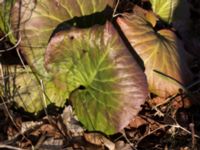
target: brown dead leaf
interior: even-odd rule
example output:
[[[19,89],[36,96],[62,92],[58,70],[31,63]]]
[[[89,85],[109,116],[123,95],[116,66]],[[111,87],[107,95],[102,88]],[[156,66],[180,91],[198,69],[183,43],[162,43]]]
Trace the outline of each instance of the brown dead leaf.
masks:
[[[150,11],[148,11],[142,8],[137,5],[135,5],[133,9],[133,12],[138,15],[143,16],[145,19],[146,17],[147,22],[148,21],[154,28],[156,24],[159,19],[158,18],[154,12]]]
[[[156,97],[154,98],[149,100],[148,102],[151,107],[160,105],[161,104],[165,102],[167,100],[165,98],[161,97]]]
[[[11,139],[15,137],[20,131],[22,122],[21,117],[17,116],[14,117],[16,118],[12,118],[9,123],[7,130],[7,134],[9,139]]]
[[[19,143],[19,145],[20,148],[27,148],[31,146],[32,146],[32,144],[31,140],[26,140]]]
[[[130,144],[127,144],[123,141],[118,141],[115,143],[116,149],[114,150],[132,150],[132,148]]]
[[[56,128],[49,124],[45,124],[43,125],[38,129],[31,133],[32,135],[37,136],[41,135],[42,133],[42,135],[45,134],[49,135],[50,136],[54,136],[52,137],[57,138],[61,137],[60,131],[59,133],[58,130]]]
[[[172,103],[172,107],[177,110],[177,109],[182,108],[190,108],[192,104],[192,101],[188,98],[184,98],[184,99],[179,96],[180,97],[176,97],[174,101]]]
[[[42,126],[41,126],[40,130],[44,133],[49,133],[47,134],[56,138],[61,136],[57,129],[51,125],[50,124],[46,124]]]
[[[129,127],[136,128],[137,128],[143,125],[147,124],[147,121],[142,118],[138,116],[136,118],[129,123]]]
[[[104,134],[98,133],[84,133],[84,137],[86,141],[92,144],[100,146],[104,146],[108,148],[110,150],[115,150],[115,144],[103,135]]]

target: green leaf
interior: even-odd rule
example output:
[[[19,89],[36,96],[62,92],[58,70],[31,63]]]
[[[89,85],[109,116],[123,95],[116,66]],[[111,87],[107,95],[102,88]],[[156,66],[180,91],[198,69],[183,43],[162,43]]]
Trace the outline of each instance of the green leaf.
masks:
[[[13,31],[14,29],[21,40],[19,47],[22,53],[28,64],[31,68],[33,72],[39,79],[44,81],[46,93],[50,100],[57,106],[63,106],[69,93],[65,93],[67,97],[63,97],[58,94],[59,99],[53,97],[52,94],[56,94],[58,91],[54,85],[52,77],[47,72],[44,67],[44,53],[47,46],[50,38],[57,26],[64,22],[64,21],[69,20],[75,17],[83,16],[92,14],[96,12],[100,12],[104,10],[106,6],[112,4],[113,0],[36,0],[38,1],[32,0],[21,0],[16,2],[12,10],[11,18]],[[26,110],[31,112],[40,110],[42,107],[38,105],[36,106],[29,106],[29,102],[25,102],[28,103],[24,107],[31,107],[29,108],[25,108]],[[30,101],[30,105],[38,104],[37,102],[41,99],[35,94],[32,99],[26,101]],[[31,80],[29,84],[35,84],[35,79]],[[35,89],[36,90],[41,85],[37,85]],[[82,20],[84,24],[88,20]],[[17,105],[23,106],[22,103]],[[26,86],[21,88],[28,88]],[[61,96],[63,101],[61,103]],[[94,17],[91,21],[94,21]],[[33,110],[32,107],[36,107]]]
[[[3,67],[5,80],[4,83],[4,90],[8,93],[5,93],[7,97],[5,98],[9,99],[13,101],[17,104],[17,107],[22,107],[25,111],[36,114],[43,109],[47,107],[48,104],[54,104],[57,106],[64,106],[66,95],[67,94],[62,92],[52,83],[54,82],[48,82],[52,80],[53,79],[50,79],[46,78],[42,80],[38,80],[31,70],[27,65],[25,69],[20,66],[13,65],[8,67],[4,65]],[[3,84],[3,79],[2,82]]]
[[[13,33],[12,34],[10,19],[10,13],[12,6],[15,1],[16,0],[7,0],[0,2],[0,30],[5,34],[7,34],[10,40],[13,44],[15,44],[16,40]]]
[[[182,19],[187,19],[188,16],[189,18],[189,3],[188,5],[187,0],[150,0],[151,4],[152,4],[152,8],[155,13],[160,16],[160,18],[167,22],[168,23],[174,22],[174,21]]]
[[[145,72],[147,76],[148,82],[149,87],[150,91],[162,97],[170,96],[177,93],[179,88],[183,87],[179,85],[184,85],[188,83],[191,79],[192,75],[187,64],[185,54],[185,50],[181,42],[171,30],[164,29],[157,32],[152,27],[143,17],[132,14],[124,14],[122,18],[117,18],[117,21],[123,32],[129,41],[132,46],[138,54],[143,59],[145,66]]]
[[[31,65],[34,70],[41,75],[43,75],[45,71],[43,64],[44,57],[44,52],[47,46],[49,40],[53,32],[57,26],[67,20],[69,20],[75,17],[83,16],[92,14],[96,12],[100,12],[104,10],[108,4],[112,4],[113,0],[37,0],[37,2],[34,0],[24,0],[16,2],[12,10],[11,21],[12,19],[12,25],[13,29],[20,32],[21,39],[20,48],[25,58],[29,65]],[[95,20],[90,20],[93,21]]]
[[[57,33],[51,40],[48,46],[45,57],[45,63],[47,68],[54,76],[55,84],[63,89],[70,94],[70,98],[78,118],[88,130],[96,130],[101,131],[107,134],[112,134],[123,129],[137,114],[141,110],[141,106],[147,97],[147,85],[146,78],[142,70],[126,47],[118,34],[115,30],[111,23],[107,22],[106,26],[101,26],[97,25],[91,28],[85,29],[73,28],[70,30]]]

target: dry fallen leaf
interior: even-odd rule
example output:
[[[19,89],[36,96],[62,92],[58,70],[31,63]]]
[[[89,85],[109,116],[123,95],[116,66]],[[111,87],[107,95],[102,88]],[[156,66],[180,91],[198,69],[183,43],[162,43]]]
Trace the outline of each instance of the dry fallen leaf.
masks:
[[[129,127],[136,128],[137,128],[143,125],[147,124],[147,121],[142,118],[138,116],[136,118],[129,123]]]
[[[115,143],[116,149],[114,150],[132,150],[132,148],[130,144],[127,144],[123,141],[118,141]]]
[[[84,133],[84,137],[86,141],[92,144],[94,144],[100,146],[101,146],[101,145],[106,147],[110,150],[115,150],[115,144],[103,135],[104,134],[98,133]]]
[[[151,107],[157,106],[162,104],[165,103],[166,99],[162,97],[156,97],[154,98],[149,100],[148,103]]]

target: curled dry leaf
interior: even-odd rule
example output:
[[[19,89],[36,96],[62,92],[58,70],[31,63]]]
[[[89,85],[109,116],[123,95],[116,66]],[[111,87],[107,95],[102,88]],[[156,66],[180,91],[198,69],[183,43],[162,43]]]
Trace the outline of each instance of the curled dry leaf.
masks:
[[[100,133],[84,133],[84,137],[86,141],[92,144],[94,144],[100,146],[105,146],[110,150],[115,150],[115,144],[102,134]]]
[[[122,17],[117,18],[117,21],[123,32],[129,41],[132,46],[138,54],[143,60],[146,68],[145,72],[147,76],[150,91],[162,97],[166,97],[177,93],[180,88],[185,88],[181,85],[185,85],[191,81],[192,75],[190,71],[186,62],[185,55],[186,54],[182,44],[180,41],[172,31],[165,29],[156,32],[149,23],[141,16],[133,14],[123,14]]]
[[[74,28],[68,31],[59,32],[52,38],[46,50],[45,61],[46,67],[54,76],[55,84],[64,90],[65,92],[70,94],[70,99],[74,108],[78,118],[88,130],[98,130],[108,134],[112,134],[121,130],[128,125],[129,121],[133,119],[141,109],[141,104],[143,104],[147,96],[147,81],[144,73],[122,41],[118,34],[111,23],[107,22],[106,26],[96,26],[86,29]]]
[[[70,132],[70,135],[75,136],[82,136],[84,132],[84,129],[79,121],[78,121],[76,116],[75,115],[71,106],[69,106],[65,107],[65,108],[62,115],[62,119],[64,124],[67,128],[68,132]]]

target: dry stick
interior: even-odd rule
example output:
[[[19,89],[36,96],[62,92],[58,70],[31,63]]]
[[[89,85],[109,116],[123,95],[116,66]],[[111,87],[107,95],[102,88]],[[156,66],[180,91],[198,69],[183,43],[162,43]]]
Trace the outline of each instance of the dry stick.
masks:
[[[51,125],[54,125],[52,126],[58,130],[58,133],[59,131],[64,138],[65,138],[65,133],[62,132],[62,131],[58,126],[52,119],[50,115],[49,117],[47,110],[46,109],[47,106],[46,101],[46,96],[47,96],[45,92],[45,88],[43,82],[44,81],[40,79],[40,82],[43,94],[43,98],[42,102],[46,116],[47,116],[47,119]]]
[[[160,127],[152,131],[151,131],[147,134],[141,137],[137,142],[135,146],[137,148],[139,144],[143,139],[152,134],[161,129],[163,129],[169,126],[170,125],[160,125]]]
[[[2,98],[3,104],[6,111],[8,115],[11,120],[11,121],[15,126],[17,130],[19,130],[18,132],[21,130],[19,129],[18,129],[17,125],[13,119],[12,115],[11,115],[7,106],[3,97]],[[0,67],[2,74],[2,78],[4,75],[3,74],[3,70],[2,65],[1,63]],[[5,83],[3,79],[3,84],[5,88]]]
[[[20,148],[8,145],[2,144],[0,144],[0,148],[8,149],[17,150],[26,150],[21,148]]]
[[[174,124],[176,125],[162,125],[158,128],[152,131],[140,138],[136,144],[136,148],[140,142],[145,138],[150,135],[161,129],[168,127],[173,127],[182,129],[184,131],[189,134],[193,135],[195,137],[200,139],[200,137],[199,136],[192,133],[188,130],[182,127],[178,124]]]
[[[177,123],[178,124],[172,125],[168,125],[168,126],[182,129],[182,130],[191,135],[192,135],[192,132],[191,132],[185,128],[181,126]],[[195,137],[199,139],[200,139],[200,137],[198,135],[194,134],[194,138]]]
[[[196,80],[198,81],[195,81],[186,87],[188,89],[189,89],[196,85],[200,83],[200,80]]]
[[[122,135],[131,147],[131,148],[135,149],[135,147],[133,147],[133,143],[131,143],[131,142],[127,137],[124,129],[121,133],[122,133]]]
[[[6,34],[1,38],[0,37],[0,41],[2,41],[11,34],[15,32],[11,31]],[[16,29],[16,31],[17,31],[17,30]]]
[[[13,118],[9,111],[9,110],[3,97],[1,97],[3,102],[4,107],[11,121],[16,128],[18,130],[19,134],[15,136],[22,135],[24,139],[28,140],[26,137],[21,131],[18,127]],[[4,76],[3,73],[2,63],[1,65],[0,63],[0,67],[2,74],[1,73],[2,77]],[[3,84],[5,87],[5,83],[3,79]]]
[[[48,113],[46,109],[47,106],[46,101],[45,89],[44,86],[43,81],[44,80],[40,79],[40,84],[41,86],[43,99],[42,100],[42,104],[44,108],[45,113],[48,118],[49,122],[50,120]]]
[[[24,139],[28,140],[25,136],[25,133],[27,135],[31,135],[29,134],[36,130],[40,128],[43,124],[39,124],[28,128],[27,130],[26,128],[26,131],[19,133],[17,133],[13,139],[6,141],[2,142],[5,144],[9,144],[16,143],[16,142],[20,135],[22,135],[24,137],[26,138]]]
[[[17,127],[17,125],[13,119],[12,115],[10,113],[5,101],[3,97],[1,97],[1,98],[3,102],[4,107],[11,121],[14,125],[18,131],[19,132],[17,136],[16,134],[17,138],[20,134],[21,135],[23,136],[23,138],[27,139],[25,135],[21,133],[20,129]],[[2,148],[9,148],[9,147],[11,148],[9,149],[14,149],[15,148],[16,149],[15,147],[11,147],[10,146],[2,144],[0,145],[0,149],[2,145]],[[1,73],[2,79],[4,78],[2,65],[0,63],[0,67],[2,74]],[[5,86],[5,82],[3,82],[4,87]],[[19,149],[17,147],[17,149],[17,150]]]
[[[171,101],[180,94],[177,94],[173,96],[168,98],[163,102],[158,104],[157,105],[152,107],[152,110],[153,108],[156,112],[156,114],[154,115],[164,116],[164,113],[160,111],[161,110],[157,107],[159,107],[166,104],[167,103]]]
[[[195,123],[190,123],[189,126],[192,133],[192,148],[194,148],[196,143],[195,135],[194,124]]]
[[[173,127],[181,129],[187,133],[190,134],[195,138],[195,137],[199,139],[200,139],[200,137],[193,132],[193,133],[181,126],[176,122],[176,124],[172,125],[167,124],[169,125],[164,125],[157,122],[152,119],[147,117],[142,115],[141,117],[147,119],[147,120],[151,119],[150,120],[155,122],[160,125],[160,127],[152,131],[151,131],[147,134],[141,137],[137,142],[135,146],[137,148],[139,143],[145,138],[150,135],[161,129],[163,129],[167,127]]]
[[[43,134],[42,134],[37,143],[34,147],[34,149],[39,149],[45,141],[47,137],[47,134],[45,133]]]
[[[42,102],[43,106],[44,106],[47,106],[46,101],[46,99],[45,88],[42,80],[38,78],[36,74],[35,75],[36,79],[37,77],[38,82],[40,82],[41,88],[43,92],[43,98]],[[16,48],[18,56],[19,57],[22,64],[25,69],[27,74],[29,74],[29,72],[27,66],[25,64],[19,51],[19,48],[18,47]],[[46,111],[45,107],[44,108],[44,110],[50,124],[52,124],[54,127],[54,124],[51,117],[49,116],[47,110]],[[62,134],[63,136],[63,133],[59,130]]]
[[[2,78],[2,80],[4,79],[4,75],[3,75],[3,68],[1,62],[0,62],[0,72],[1,72],[1,78]],[[4,81],[3,84],[5,84]],[[5,85],[4,86],[5,86]]]
[[[6,110],[7,113],[12,122],[18,131],[19,133],[15,136],[16,138],[20,135],[22,135],[24,139],[28,140],[26,136],[25,137],[24,133],[20,132],[22,131],[17,127],[17,125],[13,119],[13,118],[10,113],[6,104],[7,102],[6,103],[4,99],[2,96],[3,105],[5,106]],[[25,68],[26,68],[21,56],[19,52],[18,47],[16,47],[18,55],[21,61]],[[0,67],[2,74],[1,74],[3,78],[1,79],[4,79],[3,71],[2,64],[0,64]],[[3,83],[5,87],[5,82],[3,82]],[[21,41],[20,39],[19,41]]]
[[[22,65],[25,69],[27,73],[30,73],[26,70],[28,70],[25,64],[19,51],[19,50],[18,46],[16,49],[18,57],[19,57],[20,61],[22,64]]]
[[[156,108],[165,104],[169,102],[179,95],[180,94],[175,94],[177,95],[174,95],[168,98],[163,102],[158,104],[155,106],[153,107],[157,107]]]
[[[0,49],[0,53],[10,51],[16,48],[20,43],[21,42],[21,38],[19,38],[16,44],[13,46],[7,49]]]
[[[117,0],[117,2],[115,8],[114,8],[112,16],[113,18],[119,15],[120,14],[115,14],[117,10],[119,3],[120,0]]]

